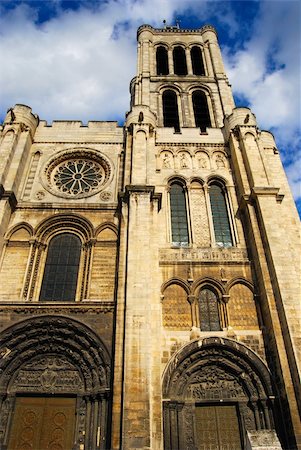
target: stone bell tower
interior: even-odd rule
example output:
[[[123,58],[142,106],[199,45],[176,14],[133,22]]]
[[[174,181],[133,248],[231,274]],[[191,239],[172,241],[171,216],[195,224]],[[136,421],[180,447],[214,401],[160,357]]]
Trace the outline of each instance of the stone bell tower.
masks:
[[[253,448],[266,441],[266,448],[298,448],[297,440],[300,436],[298,362],[299,319],[300,277],[297,273],[299,257],[298,219],[273,136],[259,129],[254,114],[247,108],[236,108],[224,67],[215,29],[210,26],[195,30],[166,27],[159,30],[145,24],[138,29],[137,74],[130,83],[131,108],[126,118],[124,183],[121,195],[120,247],[112,447],[162,449],[209,448],[208,431],[217,448]]]

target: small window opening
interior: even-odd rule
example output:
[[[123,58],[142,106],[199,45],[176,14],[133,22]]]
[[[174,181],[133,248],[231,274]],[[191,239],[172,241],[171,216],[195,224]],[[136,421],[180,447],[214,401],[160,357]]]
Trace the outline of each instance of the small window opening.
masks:
[[[186,57],[184,48],[183,48],[179,46],[175,47],[173,51],[174,69],[174,73],[177,75],[187,75],[187,68]]]
[[[218,307],[218,302],[217,297],[215,293],[209,289],[204,289],[200,292],[199,303],[200,327],[202,331],[219,331],[221,330],[219,314]]]
[[[205,75],[204,63],[203,62],[202,52],[200,48],[196,46],[193,46],[191,50],[191,58],[192,64],[193,74],[198,75]]]
[[[210,117],[207,100],[205,93],[202,91],[196,91],[194,92],[193,93],[192,98],[195,120],[195,125],[200,128],[202,132],[206,132],[206,128],[211,126],[211,122]]]
[[[157,75],[167,75],[169,74],[168,61],[168,53],[165,47],[161,46],[157,48],[156,55],[157,71]]]
[[[163,92],[163,109],[164,127],[174,127],[175,131],[178,132],[180,131],[179,116],[178,111],[177,96],[175,92],[171,90],[168,90]]]

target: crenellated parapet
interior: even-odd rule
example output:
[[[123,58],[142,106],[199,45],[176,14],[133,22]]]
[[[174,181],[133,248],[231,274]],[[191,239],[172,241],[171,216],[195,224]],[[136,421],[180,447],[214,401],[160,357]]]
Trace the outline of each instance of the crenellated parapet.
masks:
[[[21,104],[17,104],[8,110],[5,118],[3,124],[3,133],[5,134],[8,130],[12,130],[17,131],[18,129],[22,132],[25,131],[29,131],[32,139],[36,129],[39,123],[39,119],[38,115],[32,113],[32,109],[28,106]]]

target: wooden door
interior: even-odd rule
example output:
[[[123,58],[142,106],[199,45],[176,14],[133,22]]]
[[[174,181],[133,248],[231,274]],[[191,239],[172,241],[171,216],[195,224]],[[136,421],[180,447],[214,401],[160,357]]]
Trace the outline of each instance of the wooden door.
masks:
[[[76,398],[50,397],[17,397],[15,407],[9,441],[8,450],[71,450],[73,446],[73,442],[75,422],[75,416]]]
[[[196,407],[196,441],[198,450],[242,450],[238,419],[235,405],[224,405],[222,406],[200,406]]]

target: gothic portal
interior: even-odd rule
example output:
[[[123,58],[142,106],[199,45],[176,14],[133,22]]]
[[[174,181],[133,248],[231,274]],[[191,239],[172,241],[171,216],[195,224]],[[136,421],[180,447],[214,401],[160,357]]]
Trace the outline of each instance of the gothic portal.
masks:
[[[130,84],[131,106],[123,128],[115,122],[90,121],[86,127],[77,121],[55,121],[49,125],[24,105],[18,104],[9,109],[0,132],[0,327],[0,450],[102,450],[106,449],[197,450],[301,449],[300,400],[300,250],[299,220],[272,133],[259,129],[254,115],[249,108],[236,108],[224,68],[215,30],[210,26],[192,30],[169,27],[159,30],[145,24],[138,29],[138,70]]]

